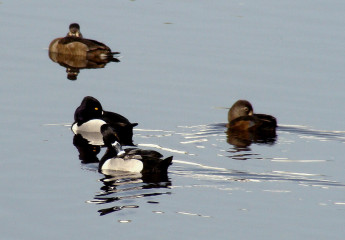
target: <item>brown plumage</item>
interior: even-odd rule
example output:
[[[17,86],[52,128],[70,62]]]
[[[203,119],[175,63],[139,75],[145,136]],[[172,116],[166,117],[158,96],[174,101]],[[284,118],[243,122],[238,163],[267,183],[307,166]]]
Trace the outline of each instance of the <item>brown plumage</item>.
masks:
[[[253,108],[249,101],[243,100],[238,100],[230,109],[228,113],[228,122],[227,126],[230,130],[245,131],[249,130],[256,131],[269,131],[273,130],[274,131],[277,126],[277,122],[275,117],[269,115],[263,114],[254,114]]]
[[[95,59],[99,58],[100,59],[113,59],[114,54],[119,54],[119,52],[112,52],[110,48],[104,44],[95,40],[87,39],[83,38],[82,34],[80,32],[80,26],[76,23],[74,23],[69,26],[69,32],[66,37],[57,38],[52,41],[49,46],[49,52],[61,54],[72,55]]]

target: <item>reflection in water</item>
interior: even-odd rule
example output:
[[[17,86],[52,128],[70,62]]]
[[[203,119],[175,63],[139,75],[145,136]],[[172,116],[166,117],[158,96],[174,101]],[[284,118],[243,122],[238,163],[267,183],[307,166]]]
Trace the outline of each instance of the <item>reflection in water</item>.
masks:
[[[76,134],[73,138],[73,144],[77,149],[79,153],[79,158],[81,161],[81,162],[85,164],[90,163],[95,163],[99,162],[99,160],[97,156],[100,152],[101,147],[98,145],[93,145],[86,139],[80,134]]]
[[[234,146],[233,148],[228,150],[227,152],[231,153],[230,158],[238,160],[254,159],[261,159],[254,154],[249,147],[252,144],[263,144],[267,146],[273,146],[277,141],[277,137],[276,132],[260,132],[259,134],[254,132],[229,132],[226,127],[226,123],[218,123],[214,124],[190,126],[179,126],[186,131],[178,134],[182,135],[185,140],[180,142],[183,144],[199,144],[210,142],[210,141],[214,143],[212,145],[216,146],[214,142],[221,142],[223,138],[230,144]],[[316,130],[305,126],[291,125],[280,125],[276,128],[278,132],[297,134],[299,138],[305,138],[323,141],[335,141],[345,143],[345,131],[336,131]]]
[[[99,180],[104,184],[100,189],[101,191],[95,196],[93,200],[88,201],[88,203],[103,204],[111,204],[123,202],[127,203],[130,202],[135,202],[136,199],[141,199],[147,197],[154,197],[166,194],[170,194],[172,192],[166,190],[162,191],[159,189],[170,189],[171,183],[168,178],[167,174],[162,175],[148,176],[144,176],[139,173],[135,173],[116,171],[103,171],[104,176],[105,177]],[[98,210],[101,216],[104,215],[126,209],[140,208],[138,204],[127,204],[121,205],[122,204],[104,208]],[[147,201],[154,203],[159,203],[155,198],[155,201]]]
[[[277,138],[276,131],[231,131],[226,127],[226,123],[217,123],[215,124],[201,125],[188,127],[184,126],[183,128],[187,129],[191,129],[192,133],[183,133],[184,138],[189,140],[180,143],[186,144],[200,142],[206,142],[212,137],[220,137],[226,134],[226,141],[230,144],[234,146],[234,148],[228,152],[235,152],[233,153],[242,152],[248,152],[252,150],[248,147],[253,143],[260,144],[274,145]],[[240,158],[242,157],[238,155],[235,157],[242,160],[246,159],[245,154],[242,155],[243,159]]]
[[[248,150],[248,148],[252,143],[273,145],[275,143],[276,139],[277,136],[275,131],[233,131],[229,129],[228,128],[226,132],[227,134],[227,142],[230,144],[235,146],[237,151],[244,151]]]
[[[228,150],[227,152],[231,153],[230,157],[229,155],[228,157],[235,160],[248,160],[252,159],[261,160],[264,158],[258,156],[260,156],[259,154],[251,153],[251,150],[249,148],[245,149],[243,148],[239,148],[235,147],[234,150]],[[245,151],[249,153],[244,153]]]
[[[80,135],[80,137],[84,139],[88,144],[96,146],[102,146],[104,145],[103,138],[102,134],[99,132],[94,132],[78,131],[76,135]]]
[[[117,58],[105,59],[89,57],[80,56],[72,55],[61,54],[50,52],[49,51],[49,56],[52,61],[57,63],[61,65],[62,67],[66,68],[67,76],[68,80],[76,80],[78,75],[80,71],[80,69],[92,69],[103,68],[110,62],[119,62],[121,61]]]

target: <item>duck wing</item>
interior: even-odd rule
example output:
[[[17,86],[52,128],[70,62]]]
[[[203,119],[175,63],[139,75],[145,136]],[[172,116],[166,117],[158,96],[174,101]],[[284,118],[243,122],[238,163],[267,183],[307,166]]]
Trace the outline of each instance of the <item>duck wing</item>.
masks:
[[[233,120],[228,124],[228,128],[230,129],[242,131],[251,130],[274,130],[277,126],[277,122],[275,117],[269,115],[263,114],[256,114],[249,116],[245,116],[239,117]]]
[[[152,150],[146,150],[135,148],[127,148],[126,150],[125,148],[126,156],[126,157],[131,158],[137,156],[141,156],[142,160],[144,158],[154,158],[158,159],[163,157],[164,156],[160,153],[156,151]]]
[[[254,117],[260,120],[257,121],[261,123],[260,128],[265,129],[269,129],[276,128],[277,126],[277,122],[276,118],[270,115],[264,114],[254,114]]]
[[[72,37],[68,37],[62,38],[59,42],[59,43],[65,45],[65,44],[76,43],[80,43],[86,45],[90,51],[100,49],[106,50],[110,52],[111,52],[110,48],[104,44],[95,40],[88,39],[76,37],[70,36]]]

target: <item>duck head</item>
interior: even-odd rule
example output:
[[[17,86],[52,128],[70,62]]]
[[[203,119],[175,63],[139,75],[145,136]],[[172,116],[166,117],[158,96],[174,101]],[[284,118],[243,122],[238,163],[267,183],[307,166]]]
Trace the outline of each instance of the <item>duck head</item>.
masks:
[[[72,37],[77,37],[81,38],[83,37],[80,31],[80,27],[78,23],[72,23],[72,25],[71,23],[69,27],[69,31],[67,35],[67,36]]]
[[[253,115],[253,108],[250,102],[246,100],[239,100],[233,104],[228,113],[228,121],[230,122],[235,119],[239,117],[245,116],[249,116]]]
[[[76,110],[74,116],[75,123],[76,122],[77,122],[79,126],[83,123],[88,121],[92,119],[101,119],[103,113],[103,109],[102,106],[99,101],[95,98],[90,96],[85,96],[80,105]]]

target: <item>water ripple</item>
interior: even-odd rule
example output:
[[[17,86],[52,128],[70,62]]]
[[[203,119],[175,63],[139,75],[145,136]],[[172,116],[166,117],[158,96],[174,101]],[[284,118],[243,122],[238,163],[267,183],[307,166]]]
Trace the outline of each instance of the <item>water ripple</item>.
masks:
[[[310,128],[310,127],[298,125],[279,125],[278,131],[298,134],[301,138],[305,138],[317,140],[322,141],[336,141],[340,142],[345,143],[345,131],[340,131],[336,130],[332,131],[324,130],[318,130]]]
[[[175,163],[183,164],[187,165],[191,165],[195,168],[187,170],[185,169],[180,169],[172,171],[175,174],[190,178],[193,178],[212,181],[233,181],[256,182],[263,182],[278,181],[283,182],[285,181],[296,182],[310,186],[337,187],[345,187],[345,184],[339,182],[323,179],[326,177],[320,174],[297,172],[279,171],[275,171],[264,173],[258,173],[245,171],[231,170],[224,168],[209,166],[197,163],[175,160]]]
[[[167,176],[142,176],[141,174],[135,173],[116,171],[108,171],[103,173],[104,177],[100,179],[103,184],[98,192],[92,200],[85,201],[88,203],[106,205],[112,205],[112,206],[99,209],[98,213],[102,216],[123,210],[140,208],[140,204],[137,200],[146,198],[157,197],[162,195],[171,194],[170,190],[171,183]],[[136,204],[128,204],[128,201],[135,201]],[[117,204],[122,202],[127,204]],[[112,204],[117,203],[116,206]]]

